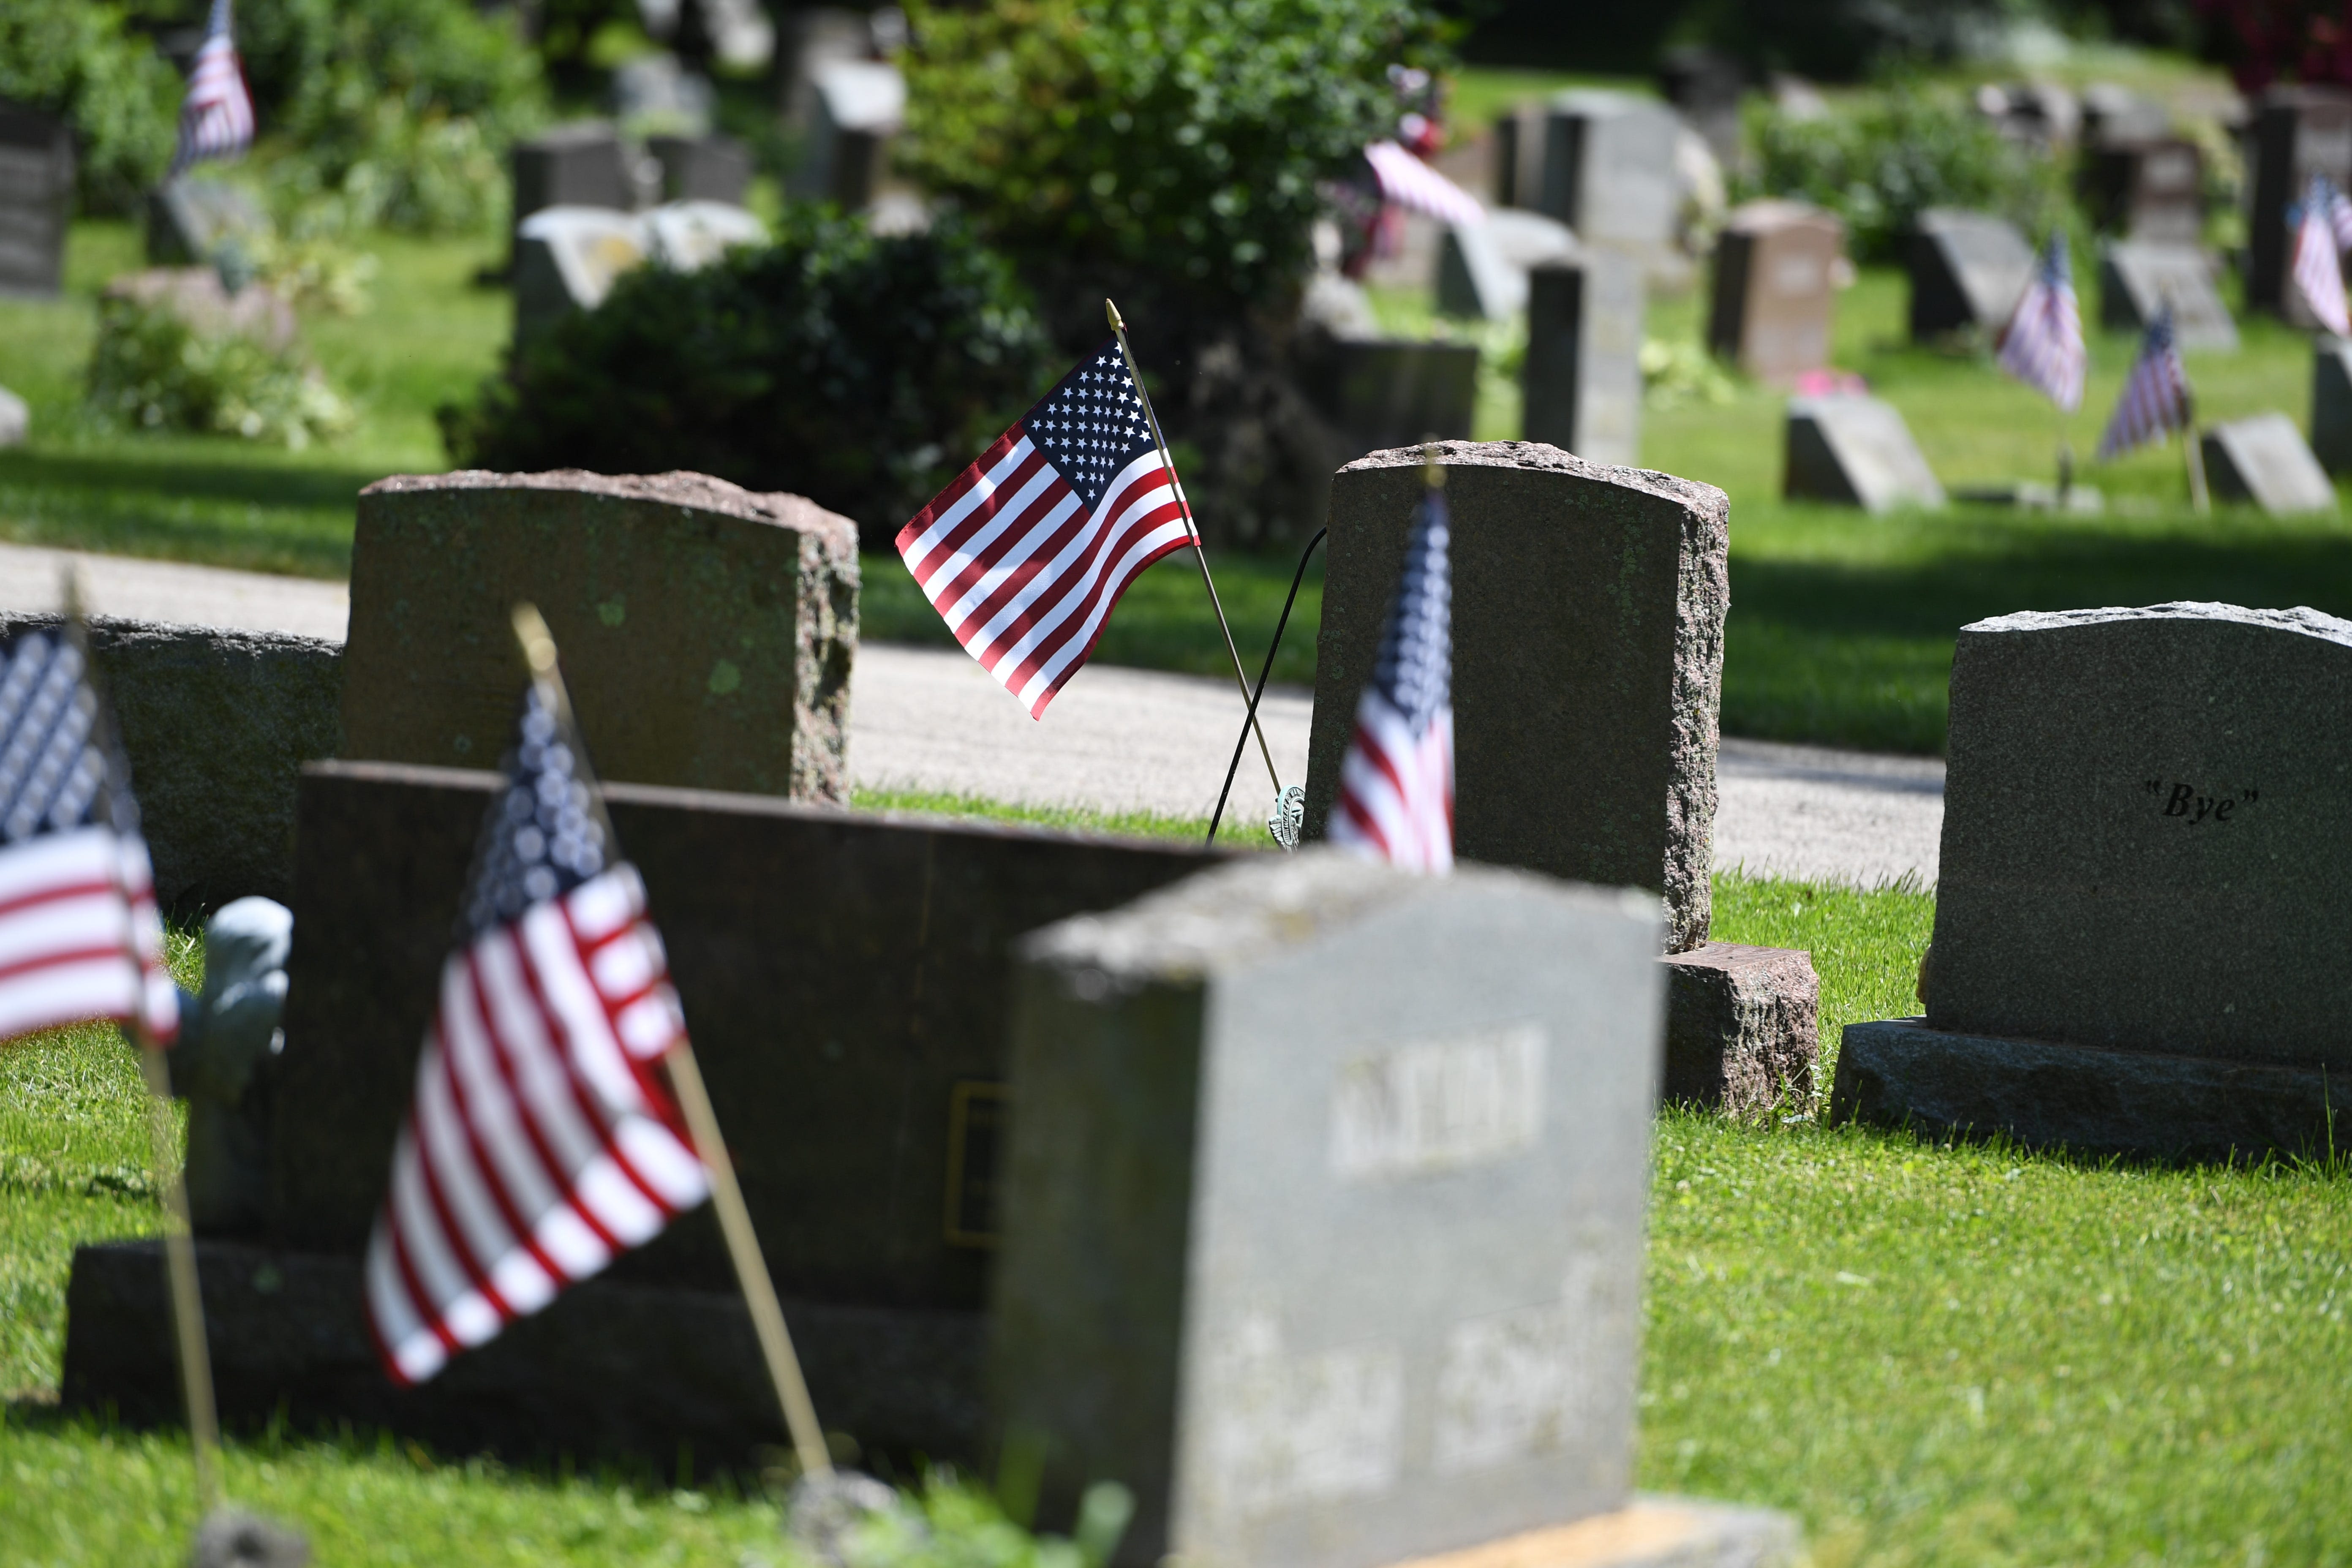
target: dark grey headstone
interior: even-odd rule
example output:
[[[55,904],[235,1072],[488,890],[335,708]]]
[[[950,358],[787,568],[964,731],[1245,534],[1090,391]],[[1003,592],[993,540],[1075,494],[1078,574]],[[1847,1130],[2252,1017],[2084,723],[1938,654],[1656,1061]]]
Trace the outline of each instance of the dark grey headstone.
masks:
[[[2248,145],[2251,184],[2244,281],[2248,307],[2282,312],[2298,325],[2313,324],[2301,293],[2288,279],[2292,239],[2286,220],[2289,208],[2302,201],[2314,174],[2326,176],[2339,190],[2352,188],[2352,91],[2333,86],[2280,85],[2266,89],[2256,100]]]
[[[1791,499],[1810,499],[1861,507],[1874,513],[1906,507],[1940,508],[1947,497],[1916,445],[1898,410],[1878,399],[1861,395],[1838,395],[1791,398],[1787,408],[1784,493]]]
[[[799,165],[787,185],[796,199],[833,202],[850,211],[862,210],[873,201],[887,170],[887,144],[903,126],[906,110],[906,82],[896,66],[876,60],[837,59],[818,63],[810,76],[811,117]]]
[[[243,189],[201,174],[191,174],[167,183],[148,195],[145,233],[146,256],[151,263],[168,266],[196,266],[215,264],[225,248],[267,228],[267,219],[253,197]]]
[[[2014,224],[1991,214],[1938,208],[1923,211],[1907,247],[1911,294],[1909,329],[1913,341],[1925,341],[1971,329],[1990,335],[2005,326],[2030,281],[2035,262],[2033,249]]]
[[[2081,161],[2077,184],[2097,228],[2145,244],[2194,247],[2201,241],[2204,216],[2202,153],[2196,143],[2181,137],[2160,136],[2154,139],[2094,145],[2085,149]]]
[[[1538,266],[1528,274],[1528,342],[1522,371],[1524,436],[1529,441],[1549,444],[1599,464],[1631,465],[1638,459],[1643,384],[1640,357],[1645,290],[1640,263],[1625,252],[1591,247],[1572,262]]]
[[[1742,153],[1741,101],[1748,86],[1748,68],[1733,56],[1703,47],[1682,47],[1668,50],[1661,60],[1658,77],[1664,96],[1703,139],[1718,163],[1727,167],[1738,164]]]
[[[30,410],[26,401],[4,386],[0,388],[0,449],[22,445],[27,437],[30,428]]]
[[[1433,435],[1442,438],[1467,437],[1475,417],[1478,353],[1475,344],[1391,339],[1332,339],[1317,346],[1301,364],[1301,383],[1311,403],[1334,429],[1339,447],[1334,465],[1360,453],[1417,441]]]
[[[62,288],[64,247],[73,208],[76,169],[72,132],[61,120],[0,100],[0,293],[55,294]]]
[[[513,217],[517,223],[550,206],[593,206],[625,211],[635,207],[636,193],[616,131],[607,121],[584,121],[562,124],[516,143],[512,153]]]
[[[1680,205],[1680,189],[1674,158],[1679,123],[1672,110],[1661,102],[1602,89],[1571,89],[1549,100],[1543,117],[1544,146],[1536,207],[1568,225],[1584,244],[1623,246],[1638,252],[1663,248],[1672,241]]]
[[[2170,115],[2162,104],[2116,82],[2095,82],[2085,85],[2081,99],[2081,139],[2091,149],[2112,145],[2135,145],[2167,136],[2171,131]]]
[[[1047,1464],[1048,1518],[1087,1479],[1115,1477],[1135,1490],[1138,1511],[1115,1561],[1130,1568],[1164,1560],[1369,1568],[1605,1512],[1630,1501],[1648,1142],[1664,1005],[1656,900],[1475,867],[1428,879],[1312,849],[1296,858],[1252,858],[1112,913],[1066,921],[1027,941],[1013,1005],[1013,1122],[990,1354],[993,1406],[1011,1442],[1037,1441]]]
[[[2311,447],[2315,458],[2330,475],[2352,473],[2352,342],[2322,333],[2314,342]]]
[[[662,196],[665,201],[706,200],[740,205],[753,173],[750,148],[736,139],[721,135],[698,136],[656,136],[647,139],[647,150],[662,169]]]
[[[1573,233],[1557,220],[1534,212],[1505,207],[1489,210],[1484,221],[1475,225],[1449,226],[1440,243],[1437,279],[1437,305],[1445,313],[1494,321],[1507,320],[1528,306],[1528,272],[1534,267],[1574,259],[1580,253]]]
[[[2211,268],[2203,251],[2196,247],[2125,242],[2103,247],[2099,269],[2101,326],[2143,331],[2161,309],[2170,309],[2177,343],[2185,350],[2235,350],[2240,342],[2236,326],[2215,287]]]
[[[1711,352],[1735,361],[1748,375],[1784,384],[1829,363],[1839,268],[1844,254],[1844,226],[1826,211],[1800,203],[1767,199],[1744,205],[1729,216],[1717,239],[1707,340]]]
[[[2202,434],[2202,455],[2212,495],[2219,500],[2250,501],[2273,516],[2332,511],[2338,509],[2334,486],[2292,419],[2283,413],[2269,413],[2211,426]]]
[[[1451,509],[1457,853],[1464,858],[1664,894],[1669,910],[1669,951],[1683,952],[1706,940],[1723,622],[1727,603],[1727,500],[1714,488],[1639,469],[1604,467],[1535,443],[1446,443],[1442,449]],[[1306,833],[1321,837],[1362,685],[1369,677],[1423,481],[1420,449],[1377,451],[1344,468],[1334,479],[1308,773]]]

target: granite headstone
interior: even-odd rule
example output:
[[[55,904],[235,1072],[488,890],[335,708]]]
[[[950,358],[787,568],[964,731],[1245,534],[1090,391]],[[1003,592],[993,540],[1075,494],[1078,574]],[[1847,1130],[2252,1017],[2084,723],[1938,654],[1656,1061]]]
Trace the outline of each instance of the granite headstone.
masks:
[[[1569,226],[1583,244],[1624,247],[1639,254],[1664,249],[1673,240],[1681,201],[1675,151],[1680,123],[1671,108],[1654,100],[1607,89],[1578,89],[1550,99],[1543,117],[1544,142],[1536,207]]]
[[[2203,159],[2198,144],[2182,137],[2166,136],[2148,140],[2103,142],[2084,151],[2077,181],[2087,210],[2098,229],[2145,244],[2197,247],[2203,236]]]
[[[1640,263],[1624,251],[1595,247],[1572,261],[1538,266],[1528,274],[1528,342],[1522,371],[1524,436],[1530,442],[1546,443],[1599,464],[1630,465],[1637,461],[1644,387],[1640,360],[1645,289]]]
[[[2336,511],[2338,506],[2334,485],[2290,416],[2274,411],[2211,426],[2202,433],[2202,458],[2214,499],[2252,502],[2271,516]]]
[[[2300,292],[2288,279],[2293,242],[2287,220],[2289,209],[2302,201],[2314,174],[2326,176],[2338,190],[2352,188],[2352,91],[2331,85],[2276,85],[2265,89],[2255,100],[2249,139],[2251,197],[2248,207],[2244,282],[2247,306],[2283,313],[2296,325],[2315,325]]]
[[[897,66],[883,61],[835,59],[819,63],[810,76],[812,112],[800,162],[788,183],[789,194],[797,199],[833,202],[850,211],[862,210],[874,200],[885,174],[888,142],[903,126],[906,113],[906,83]]]
[[[1941,507],[1946,496],[1896,408],[1876,398],[1856,394],[1790,398],[1787,410],[1784,494],[1790,498],[1816,500],[1860,507],[1875,513],[1905,507]]]
[[[2170,310],[2176,342],[2184,350],[2235,350],[2239,344],[2238,330],[2214,285],[2211,265],[2196,247],[2120,242],[2103,247],[2099,264],[2100,324],[2108,329],[2144,331],[2161,310]]]
[[[1764,199],[1744,205],[1730,214],[1717,239],[1707,340],[1709,348],[1756,378],[1783,384],[1828,363],[1839,270],[1844,256],[1844,226],[1830,213],[1802,203]]]
[[[741,205],[754,169],[750,150],[743,142],[728,136],[712,134],[698,136],[655,136],[647,139],[647,150],[662,169],[662,199],[666,202],[699,201]]]
[[[523,218],[515,230],[513,278],[516,341],[535,337],[571,313],[599,306],[620,276],[647,260],[646,235],[633,215],[609,207],[559,205],[542,208]]]
[[[2006,324],[2029,283],[2035,260],[2033,250],[2017,226],[1997,215],[1935,207],[1923,212],[1908,244],[1907,257],[1911,292],[1908,329],[1915,342],[1969,330],[1993,335]]]
[[[592,120],[568,122],[517,142],[512,152],[513,219],[518,224],[541,209],[555,206],[586,206],[627,211],[636,206],[636,191],[617,132],[609,121]]]
[[[62,287],[64,248],[73,209],[76,167],[72,132],[63,121],[24,106],[0,100],[0,293],[56,294]]]
[[[2315,460],[2331,475],[2352,473],[2352,342],[2323,333],[2315,340],[2312,388],[2311,446]]]
[[[1540,214],[1514,208],[1490,208],[1482,223],[1449,226],[1440,242],[1436,287],[1438,310],[1451,314],[1491,321],[1506,321],[1528,307],[1528,270],[1538,266],[1574,260],[1580,253],[1574,235],[1563,225]]]
[[[614,478],[574,471],[515,475],[467,471],[383,479],[360,493],[352,560],[351,629],[343,663],[343,757],[463,766],[492,766],[508,741],[516,697],[510,607],[520,599],[537,603],[562,649],[584,732],[605,778],[845,801],[845,707],[858,622],[855,524],[798,496],[756,494],[698,474]]]

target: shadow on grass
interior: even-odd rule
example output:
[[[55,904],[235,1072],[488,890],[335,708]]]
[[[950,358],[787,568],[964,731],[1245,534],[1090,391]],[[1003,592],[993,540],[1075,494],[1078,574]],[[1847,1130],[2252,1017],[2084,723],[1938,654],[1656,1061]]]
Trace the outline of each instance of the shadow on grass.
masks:
[[[348,573],[356,494],[382,474],[371,470],[245,454],[191,454],[175,442],[152,453],[129,451],[0,453],[0,534],[17,541],[316,576],[341,576]]]

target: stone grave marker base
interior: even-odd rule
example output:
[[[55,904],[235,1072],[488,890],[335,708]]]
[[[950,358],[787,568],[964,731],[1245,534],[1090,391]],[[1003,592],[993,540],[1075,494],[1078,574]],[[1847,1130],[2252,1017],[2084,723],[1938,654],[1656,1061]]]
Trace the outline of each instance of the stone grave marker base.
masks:
[[[1692,951],[1664,956],[1669,987],[1663,1098],[1736,1113],[1766,1110],[1779,1100],[1784,1087],[1810,1096],[1819,1051],[1819,981],[1807,952],[1710,942]]]
[[[2253,1158],[2265,1153],[2319,1154],[2329,1149],[2331,1116],[2340,1122],[2352,1107],[2352,1085],[2316,1068],[2217,1059],[1944,1031],[1912,1017],[1847,1026],[1832,1091],[1830,1118],[1986,1136],[2001,1132],[2028,1146],[2188,1159]]]
[[[760,1451],[788,1444],[747,1310],[738,1294],[592,1279],[415,1388],[397,1388],[382,1371],[365,1322],[362,1259],[205,1238],[196,1244],[207,1335],[222,1420],[233,1428],[261,1428],[281,1411],[298,1427],[348,1422],[423,1440],[451,1453],[490,1452],[519,1460],[639,1458],[670,1470],[687,1452],[697,1469],[757,1464]],[[981,1459],[983,1319],[978,1311],[829,1305],[786,1299],[783,1310],[825,1428],[855,1436],[865,1450]],[[135,1426],[181,1420],[160,1242],[144,1240],[79,1247],[68,1284],[63,1404],[73,1410],[109,1410]]]
[[[1775,1511],[1708,1503],[1667,1496],[1642,1495],[1626,1507],[1565,1525],[1523,1532],[1462,1551],[1419,1559],[1395,1568],[1776,1568],[1801,1561],[1801,1534],[1792,1520]]]

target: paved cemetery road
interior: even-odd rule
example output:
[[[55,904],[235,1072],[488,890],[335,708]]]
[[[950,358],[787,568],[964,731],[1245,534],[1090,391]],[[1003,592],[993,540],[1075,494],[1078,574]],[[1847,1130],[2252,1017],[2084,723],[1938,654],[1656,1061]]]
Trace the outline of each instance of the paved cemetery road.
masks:
[[[850,757],[854,782],[862,787],[943,792],[1000,801],[1206,816],[1237,733],[1240,702],[1232,687],[1216,679],[1106,666],[1087,668],[1037,722],[960,651],[869,643],[860,651],[854,679]],[[1945,774],[1940,760],[1728,739],[1722,743],[1715,856],[1718,868],[1872,885],[1905,876],[1935,881]],[[53,610],[63,563],[77,561],[92,614],[283,631],[341,640],[348,616],[348,595],[341,584],[137,559],[0,545],[0,610]],[[1272,689],[1261,712],[1284,783],[1303,782],[1312,699],[1304,688]],[[1235,783],[1236,809],[1255,817],[1270,795],[1254,746]]]

